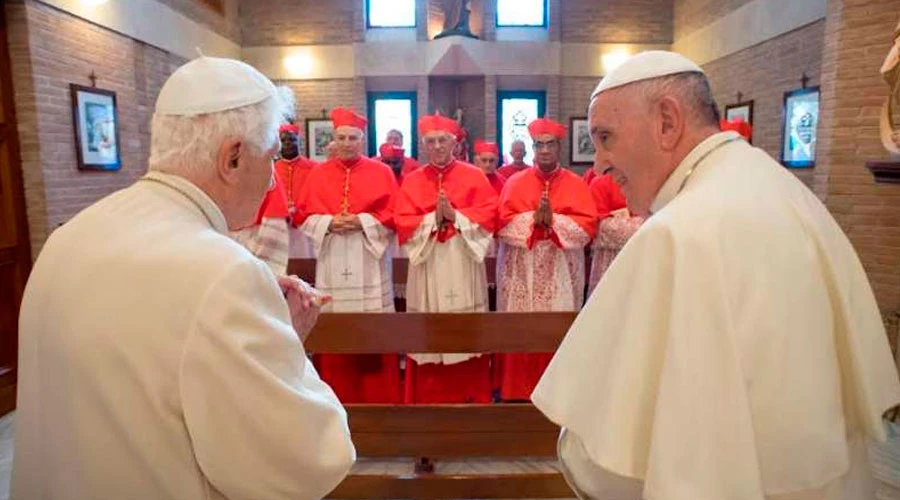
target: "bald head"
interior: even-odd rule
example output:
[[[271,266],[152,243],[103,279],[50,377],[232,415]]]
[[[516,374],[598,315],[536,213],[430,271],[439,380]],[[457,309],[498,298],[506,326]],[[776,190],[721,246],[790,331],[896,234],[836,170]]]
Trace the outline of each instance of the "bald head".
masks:
[[[601,170],[613,173],[621,184],[631,210],[640,215],[647,215],[656,195],[669,176],[692,149],[709,136],[718,132],[719,114],[707,78],[700,72],[684,72],[629,83],[602,91],[592,99],[589,110],[589,124],[592,139],[597,151],[595,159]]]

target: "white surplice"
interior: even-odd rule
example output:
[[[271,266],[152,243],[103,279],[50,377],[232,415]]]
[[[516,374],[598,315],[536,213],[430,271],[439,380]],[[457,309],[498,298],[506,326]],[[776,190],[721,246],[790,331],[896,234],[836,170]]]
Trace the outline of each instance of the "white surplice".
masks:
[[[220,499],[309,500],[321,498],[342,480],[356,458],[344,410],[330,388],[320,380],[292,326],[288,308],[272,270],[227,236],[226,219],[211,199],[184,178],[152,172],[131,187],[118,192],[89,207],[51,235],[38,258],[25,291],[20,320],[18,394],[12,498],[18,500]]]
[[[302,225],[302,229],[312,243],[316,258],[316,286],[320,291],[333,295],[333,302],[322,309],[326,312],[394,312],[391,270],[392,265],[390,253],[386,251],[394,239],[394,234],[369,214],[363,213],[358,215],[362,225],[361,231],[344,234],[328,234],[328,228],[334,217],[330,215],[310,215]]]
[[[483,312],[488,310],[487,280],[484,259],[493,239],[492,234],[466,217],[461,211],[456,211],[456,221],[457,235],[442,244],[432,235],[437,229],[434,212],[426,214],[413,236],[404,246],[409,256],[409,268],[406,294],[408,312]],[[439,363],[450,364],[462,362],[477,356],[472,354],[412,354],[409,356],[419,363]]]
[[[585,256],[584,249],[590,242],[592,237],[567,215],[553,214],[553,229],[562,244],[562,249],[549,240],[538,240],[530,250],[526,244],[534,228],[534,211],[519,214],[499,232],[497,304],[498,311],[513,312],[554,311],[574,311],[581,307],[584,297]]]
[[[262,219],[260,223],[241,230],[231,232],[230,236],[246,248],[255,256],[267,264],[276,276],[285,276],[287,271],[290,249],[289,223],[286,218],[267,218]]]
[[[577,439],[584,453],[562,452],[562,460],[582,491],[595,489],[597,476],[587,472],[579,482],[577,472],[597,468],[641,482],[642,497],[657,500],[862,499],[869,493],[864,453],[859,453],[858,442],[886,437],[881,414],[900,401],[900,387],[881,318],[865,273],[848,239],[815,195],[763,151],[750,146],[734,133],[720,133],[707,138],[684,159],[657,194],[650,217],[627,243],[572,326],[532,397],[538,408]]]
[[[311,259],[315,258],[314,242],[305,234],[301,227],[290,227],[289,232],[289,256],[293,259]]]

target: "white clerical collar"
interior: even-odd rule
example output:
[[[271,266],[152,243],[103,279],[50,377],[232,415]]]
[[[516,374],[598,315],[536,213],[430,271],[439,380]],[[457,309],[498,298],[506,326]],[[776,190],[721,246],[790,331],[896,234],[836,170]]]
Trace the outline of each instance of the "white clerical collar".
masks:
[[[729,131],[712,135],[700,143],[688,154],[670,175],[657,194],[650,208],[651,215],[661,210],[678,195],[688,178],[699,164],[711,153],[726,144],[742,138],[737,132]]]
[[[226,220],[222,212],[212,199],[198,187],[186,179],[179,176],[156,171],[146,173],[139,181],[151,182],[163,185],[181,194],[195,206],[217,232],[224,234],[228,234],[228,228]]]

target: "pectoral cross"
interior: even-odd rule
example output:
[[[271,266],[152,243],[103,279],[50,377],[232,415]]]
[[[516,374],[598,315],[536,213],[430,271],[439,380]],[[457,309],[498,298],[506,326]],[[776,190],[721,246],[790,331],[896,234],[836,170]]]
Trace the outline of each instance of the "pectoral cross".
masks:
[[[353,273],[348,270],[350,269],[346,268],[342,274],[342,276],[344,276],[345,281],[348,281],[349,277],[353,275]]]
[[[350,206],[349,198],[350,180],[350,168],[347,168],[346,171],[345,181],[343,191],[343,196],[341,204],[341,214],[348,215]]]
[[[454,304],[455,298],[459,296],[452,290],[451,290],[449,294],[445,296],[445,298],[449,299],[451,303],[451,305]]]

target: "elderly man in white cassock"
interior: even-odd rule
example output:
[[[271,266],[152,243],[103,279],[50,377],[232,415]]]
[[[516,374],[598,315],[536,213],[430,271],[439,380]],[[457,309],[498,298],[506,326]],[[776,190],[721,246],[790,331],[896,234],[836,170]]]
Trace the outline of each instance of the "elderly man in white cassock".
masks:
[[[607,75],[592,94],[588,121],[599,161],[619,178],[632,214],[650,216],[618,255],[569,332],[531,398],[550,419],[562,427],[559,452],[566,476],[582,498],[676,500],[853,500],[873,498],[866,443],[886,438],[882,414],[900,401],[900,387],[877,305],[862,267],[850,243],[822,204],[804,185],[761,150],[751,146],[735,132],[719,132],[717,112],[706,77],[698,65],[675,53],[657,51],[640,53]]]
[[[52,234],[35,264],[23,298],[20,323],[19,388],[11,498],[23,500],[212,499],[296,500],[321,498],[343,479],[356,456],[342,405],[306,359],[302,342],[315,320],[322,297],[297,279],[277,278],[267,266],[226,234],[251,222],[271,181],[283,104],[273,84],[254,68],[235,60],[201,57],[179,68],[162,87],[151,124],[152,143],[148,175],[86,209]]]

